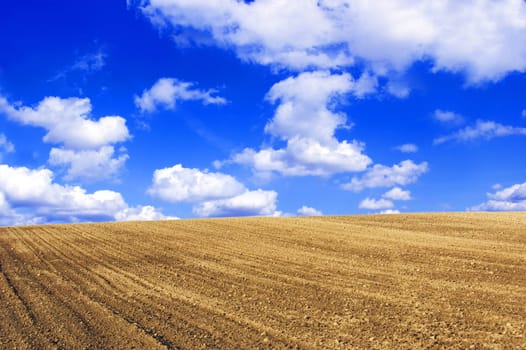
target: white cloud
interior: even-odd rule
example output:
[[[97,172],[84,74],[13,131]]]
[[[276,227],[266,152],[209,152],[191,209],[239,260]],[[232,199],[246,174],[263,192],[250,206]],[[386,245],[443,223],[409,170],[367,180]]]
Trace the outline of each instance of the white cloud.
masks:
[[[401,145],[396,147],[396,149],[403,153],[414,153],[418,152],[418,146],[414,144],[403,144]]]
[[[215,42],[218,46],[233,48],[242,59],[303,71],[306,67],[326,69],[352,65],[356,62],[364,63],[378,72],[389,70],[403,70],[416,61],[431,61],[433,71],[465,72],[469,83],[475,83],[486,80],[498,80],[510,72],[526,70],[526,42],[516,39],[526,37],[526,4],[521,0],[504,0],[496,2],[491,0],[466,1],[434,0],[416,3],[409,0],[344,0],[270,1],[258,0],[249,2],[230,0],[211,1],[203,0],[141,0],[142,10],[156,26],[166,23],[177,29],[179,43],[187,30],[193,36],[196,32],[211,37],[204,43]]]
[[[488,201],[470,208],[467,210],[472,211],[526,211],[526,200],[518,202],[502,201],[492,200],[488,200]]]
[[[67,167],[67,173],[65,179],[84,179],[89,180],[114,177],[124,165],[125,161],[129,158],[127,154],[122,153],[115,158],[115,151],[113,146],[104,146],[99,149],[93,150],[74,150],[59,148],[52,148],[50,152],[49,161],[51,165]]]
[[[387,210],[383,210],[378,213],[380,214],[400,214],[400,211],[399,210],[391,209],[385,209]]]
[[[412,200],[410,191],[401,189],[400,187],[395,187],[382,195],[382,198],[376,199],[368,197],[361,201],[358,207],[362,209],[376,210],[389,209],[387,210],[383,210],[380,214],[393,213],[399,213],[399,211],[393,209],[394,205],[393,201],[403,201]]]
[[[468,126],[449,135],[443,136],[435,139],[433,144],[441,144],[450,141],[466,142],[481,139],[489,140],[494,138],[515,135],[526,135],[526,128],[509,126],[492,121],[487,121],[477,120],[475,126]]]
[[[297,210],[297,214],[301,216],[322,216],[323,214],[322,212],[314,208],[310,207],[303,205],[305,206],[303,206]]]
[[[6,134],[0,134],[0,150],[7,153],[13,153],[15,150],[14,144],[10,142],[5,135]]]
[[[358,207],[362,209],[377,210],[393,208],[395,204],[391,201],[383,198],[382,199],[378,199],[370,198],[368,197],[361,201]]]
[[[403,201],[412,200],[410,191],[401,189],[400,187],[394,187],[383,195],[382,197],[387,199],[401,201]]]
[[[454,125],[458,125],[463,123],[465,118],[461,115],[457,113],[450,111],[446,111],[438,109],[434,111],[433,116],[434,119],[443,123],[453,124]]]
[[[101,48],[100,50],[86,54],[77,58],[73,64],[63,69],[48,81],[54,81],[59,79],[66,78],[67,76],[76,72],[81,72],[85,78],[85,74],[91,74],[101,70],[105,67],[107,55]]]
[[[233,177],[224,173],[203,171],[193,168],[184,168],[181,163],[169,168],[159,169],[154,172],[153,181],[148,193],[153,196],[169,202],[195,202],[193,209],[194,214],[202,217],[219,216],[278,216],[282,214],[276,210],[277,191],[249,190],[241,183]]]
[[[12,105],[4,98],[0,96],[0,113],[4,113],[12,120],[28,125],[45,128],[47,132],[43,140],[49,143],[62,143],[67,149],[95,149],[106,145],[124,141],[130,138],[125,119],[119,116],[107,116],[95,121],[89,118],[92,108],[89,98],[72,98],[46,97],[34,108],[16,104]]]
[[[61,185],[53,181],[54,174],[51,170],[43,168],[37,169],[31,169],[24,167],[13,167],[3,164],[0,168],[0,225],[9,225],[32,224],[52,222],[107,221],[133,219],[156,219],[172,218],[165,216],[158,210],[150,206],[140,206],[133,208],[128,207],[121,194],[110,190],[100,190],[90,193],[80,186]]]
[[[332,112],[329,107],[337,102],[337,98],[352,92],[355,85],[352,76],[346,73],[340,74],[333,74],[329,72],[317,71],[300,74],[296,77],[290,77],[273,85],[267,95],[269,101],[275,103],[279,102],[274,117],[265,127],[265,131],[272,135],[284,139],[290,139],[296,137],[309,138],[321,141],[332,140],[335,129],[339,127],[345,127],[346,119],[345,114]]]
[[[100,51],[90,53],[85,55],[78,58],[73,65],[70,70],[79,70],[87,72],[95,72],[101,70],[106,64],[106,60],[107,56],[102,50],[98,50]]]
[[[61,148],[52,148],[49,161],[53,165],[67,165],[67,179],[79,178],[100,179],[114,176],[123,165],[128,157],[125,153],[114,157],[114,144],[128,140],[130,135],[126,126],[126,120],[119,116],[106,116],[95,120],[89,119],[92,108],[89,98],[71,98],[47,97],[40,101],[36,107],[23,106],[17,103],[11,104],[4,98],[0,96],[0,113],[7,115],[9,119],[16,121],[22,124],[44,128],[47,132],[43,139],[46,143],[63,144]]]
[[[118,212],[114,216],[116,221],[141,221],[164,220],[177,220],[177,217],[170,216],[166,216],[159,210],[152,206],[146,205],[148,206],[141,206],[126,208]]]
[[[410,160],[405,160],[390,167],[380,164],[376,164],[368,170],[361,178],[355,176],[350,182],[343,185],[342,188],[353,191],[360,191],[365,188],[388,187],[398,185],[405,185],[416,182],[420,176],[428,171],[428,166],[427,162],[424,162],[417,164]]]
[[[401,82],[390,80],[387,84],[386,88],[387,92],[396,97],[401,98],[405,98],[409,96],[411,92],[411,90],[407,85],[407,84]]]
[[[526,182],[521,184],[516,184],[493,193],[487,193],[489,201],[477,205],[467,209],[471,211],[526,211]]]
[[[521,114],[523,118],[526,118],[526,109],[523,109]]]
[[[355,92],[358,88],[360,94],[364,93],[365,89],[355,82],[349,74],[334,74],[318,71],[305,73],[284,80],[274,85],[266,96],[268,100],[275,103],[279,103],[274,116],[266,125],[265,132],[287,142],[286,147],[281,149],[264,148],[259,151],[251,149],[246,149],[232,157],[232,162],[250,165],[255,173],[263,176],[275,172],[288,176],[307,175],[314,175],[325,176],[340,172],[363,171],[371,162],[370,158],[363,154],[363,144],[356,141],[338,141],[334,135],[336,128],[348,128],[346,115],[333,110],[338,101],[343,95]]]
[[[11,207],[7,200],[2,192],[0,192],[0,226],[8,226],[28,224],[37,224],[40,222],[38,219],[29,217],[29,216],[18,213],[13,209]]]
[[[208,90],[200,90],[195,88],[194,83],[178,81],[177,79],[169,78],[161,78],[149,89],[143,91],[142,96],[135,96],[135,105],[143,112],[153,112],[160,106],[167,109],[174,109],[178,101],[187,100],[195,100],[200,101],[204,104],[226,104],[227,100],[222,97],[214,96],[217,91],[212,89]]]
[[[335,173],[363,171],[372,160],[362,153],[364,148],[363,144],[355,141],[349,143],[346,141],[338,142],[334,140],[326,144],[322,144],[315,140],[311,139],[293,138],[287,142],[287,148],[283,149],[264,148],[257,152],[248,148],[233,156],[232,161],[236,163],[250,165],[255,173],[263,178],[267,177],[271,172],[276,172],[286,176],[304,176],[309,175],[324,176],[328,176]]]
[[[521,201],[526,200],[526,183],[521,184],[517,184],[501,190],[493,194],[488,194],[488,198],[501,201]]]
[[[58,220],[73,221],[82,220],[101,219],[112,220],[114,214],[127,206],[120,193],[107,190],[103,190],[90,193],[78,186],[63,186],[53,182],[53,173],[47,169],[38,169],[34,170],[23,167],[11,167],[7,165],[0,165],[0,191],[12,208],[29,208],[35,211],[36,215],[45,217],[51,221]]]
[[[202,202],[193,208],[194,214],[204,217],[248,216],[280,216],[280,212],[276,211],[277,192],[273,191],[266,191],[260,189],[252,191],[247,191],[234,197],[223,199]]]
[[[217,172],[208,172],[193,168],[184,168],[180,163],[172,167],[155,170],[151,187],[149,188],[148,193],[153,196],[169,202],[195,202],[213,199],[225,198],[235,196],[243,193],[247,190],[244,185],[238,181],[232,176]]]
[[[209,32],[213,38],[219,45],[234,46],[240,57],[263,64],[277,64],[294,68],[302,68],[313,65],[320,67],[333,67],[336,61],[343,65],[351,63],[353,59],[348,55],[335,50],[333,54],[318,47],[333,44],[331,37],[335,30],[331,21],[318,7],[315,2],[309,1],[299,3],[287,1],[272,2],[266,1],[256,1],[251,4],[229,0],[213,1],[145,1],[144,12],[159,23],[162,18],[179,27],[189,27],[202,32]]]
[[[362,98],[368,95],[372,94],[376,92],[379,84],[377,76],[374,75],[368,72],[364,72],[358,79],[353,82],[352,92],[353,96],[358,98]]]

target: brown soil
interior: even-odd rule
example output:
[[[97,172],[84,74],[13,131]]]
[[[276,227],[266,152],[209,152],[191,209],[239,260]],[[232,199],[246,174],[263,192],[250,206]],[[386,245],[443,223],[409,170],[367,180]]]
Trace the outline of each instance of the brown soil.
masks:
[[[466,213],[307,218],[255,218],[18,227],[0,229],[0,348],[11,349],[157,349],[445,349],[526,349],[526,214],[478,214]]]

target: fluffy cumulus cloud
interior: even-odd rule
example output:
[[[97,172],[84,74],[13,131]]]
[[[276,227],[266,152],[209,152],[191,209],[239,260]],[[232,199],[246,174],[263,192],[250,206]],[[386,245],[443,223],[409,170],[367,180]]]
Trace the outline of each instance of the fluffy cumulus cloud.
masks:
[[[106,177],[114,175],[124,163],[127,157],[126,155],[120,155],[115,158],[113,144],[125,141],[130,138],[125,119],[119,116],[106,116],[96,120],[90,118],[92,107],[89,98],[72,98],[46,97],[34,107],[24,106],[17,104],[10,104],[4,97],[0,97],[0,113],[5,114],[8,118],[21,124],[44,128],[47,132],[42,141],[48,143],[58,144],[62,146],[51,150],[50,159],[51,163],[57,165],[65,165],[68,169],[68,177],[93,178]],[[98,173],[94,171],[101,168],[108,169]],[[80,172],[81,168],[88,172]],[[92,159],[91,167],[88,163]]]
[[[403,201],[407,201],[412,199],[411,196],[411,192],[407,190],[404,190],[399,187],[394,187],[383,195],[382,197],[385,198],[392,200]]]
[[[37,224],[43,221],[38,218],[29,216],[29,215],[18,213],[12,208],[2,192],[0,192],[0,226],[20,225],[29,224]]]
[[[327,144],[322,144],[316,140],[295,138],[287,142],[287,148],[281,149],[266,148],[258,151],[251,149],[246,149],[232,158],[234,162],[251,166],[255,174],[264,178],[273,173],[276,172],[286,176],[301,176],[310,175],[327,176],[335,173],[344,172],[354,172],[364,170],[371,161],[367,156],[362,153],[364,147],[362,143],[345,141],[341,142],[333,141]]]
[[[383,214],[392,213],[399,213],[399,211],[394,209],[394,205],[393,201],[407,201],[412,199],[410,191],[401,189],[400,187],[395,187],[382,195],[382,198],[376,199],[368,197],[361,201],[359,205],[359,209],[376,210],[383,210],[379,213]]]
[[[487,193],[488,201],[467,209],[471,211],[526,211],[526,183],[521,184],[516,184],[506,188],[499,190],[494,193]]]
[[[400,211],[395,209],[385,209],[387,210],[383,210],[379,212],[379,214],[383,214],[387,215],[387,214],[391,215],[396,214],[400,214]]]
[[[164,215],[161,211],[152,206],[148,205],[146,206],[138,206],[134,207],[126,208],[118,212],[114,216],[116,221],[141,221],[164,220],[177,220],[177,217],[169,216]]]
[[[423,162],[419,164],[414,163],[412,160],[405,160],[397,164],[396,164],[391,167],[379,164],[376,164],[367,170],[363,176],[359,177],[355,177],[349,182],[342,186],[344,189],[358,192],[366,188],[387,187],[398,185],[406,185],[416,182],[421,175],[427,172],[429,168],[427,162]]]
[[[124,152],[120,152],[119,156],[115,154],[114,146],[104,146],[99,149],[89,150],[72,150],[60,148],[52,148],[49,157],[49,164],[57,166],[67,166],[66,179],[70,180],[77,178],[81,178],[89,180],[93,180],[101,178],[108,178],[118,173],[119,169],[121,169],[126,161],[130,157]]]
[[[418,152],[418,146],[414,144],[403,144],[401,145],[396,147],[396,149],[403,153],[414,153]]]
[[[46,129],[47,133],[44,137],[44,142],[62,144],[69,149],[94,149],[106,145],[124,141],[130,137],[125,123],[125,119],[119,116],[107,116],[95,121],[89,118],[92,108],[89,98],[72,98],[46,97],[35,107],[22,106],[10,104],[5,98],[0,97],[0,111],[13,120],[21,123]]]
[[[52,220],[59,220],[74,221],[84,219],[112,219],[114,213],[125,208],[126,204],[120,193],[105,190],[88,193],[82,188],[78,186],[63,186],[53,182],[53,173],[48,169],[31,169],[23,167],[11,167],[7,165],[0,165],[0,191],[11,207],[16,208],[20,207],[34,209],[37,216],[42,216]]]
[[[323,214],[322,212],[314,208],[306,206],[303,206],[297,210],[297,214],[301,216],[322,216]]]
[[[135,208],[129,208],[120,193],[108,190],[101,190],[90,193],[80,186],[61,185],[53,181],[54,174],[51,170],[43,168],[37,169],[31,169],[24,167],[11,167],[7,165],[0,165],[0,224],[12,224],[56,222],[97,221],[103,220],[110,221],[123,218],[128,214],[134,213],[139,216]]]
[[[217,172],[208,172],[193,168],[184,168],[180,163],[172,167],[155,170],[151,187],[149,188],[148,193],[153,196],[169,202],[194,202],[235,196],[243,193],[246,189],[244,185],[238,181],[232,176]]]
[[[214,95],[217,91],[212,89],[208,90],[200,90],[196,88],[194,83],[178,81],[177,79],[171,78],[161,78],[149,89],[143,91],[142,96],[135,96],[135,105],[143,112],[154,112],[157,108],[162,107],[166,109],[174,109],[178,101],[191,100],[201,101],[204,104],[216,104],[220,105],[228,103],[223,97],[215,96]]]
[[[282,213],[276,211],[277,192],[273,191],[266,191],[259,189],[252,191],[248,191],[248,190],[241,194],[233,197],[222,199],[202,202],[195,206],[193,210],[194,214],[204,217],[220,217],[243,216],[278,216]]]
[[[364,145],[356,141],[340,141],[335,138],[334,133],[337,128],[348,128],[346,115],[333,110],[335,105],[344,94],[353,93],[356,83],[349,74],[332,74],[328,72],[317,71],[304,73],[284,80],[274,85],[266,96],[269,101],[278,104],[274,117],[266,125],[265,132],[286,142],[286,147],[277,149],[273,148],[264,148],[258,151],[248,148],[233,156],[231,161],[251,166],[254,172],[259,175],[265,176],[274,172],[287,176],[310,175],[328,176],[334,173],[362,171],[371,163],[370,158],[363,154]]]
[[[466,127],[448,135],[437,138],[434,140],[434,144],[441,144],[450,141],[465,142],[474,141],[478,139],[489,140],[494,138],[515,135],[519,135],[526,136],[526,128],[505,125],[492,121],[487,121],[477,120],[475,125]]]
[[[298,2],[288,1],[256,1],[249,3],[232,0],[213,1],[142,1],[143,11],[156,23],[168,23],[181,29],[190,29],[187,34],[192,36],[193,30],[203,33],[208,33],[218,45],[234,47],[241,58],[264,64],[277,64],[291,68],[300,69],[310,66],[329,68],[337,65],[347,65],[353,62],[353,58],[340,48],[330,50],[330,46],[337,46],[334,37],[337,29],[329,16],[313,1]]]
[[[346,126],[346,115],[331,110],[329,105],[336,103],[339,97],[353,92],[357,84],[349,73],[335,74],[325,71],[316,71],[301,74],[295,77],[291,77],[273,85],[266,97],[271,103],[279,103],[273,119],[266,125],[265,131],[274,136],[287,140],[296,137],[315,139],[324,142],[332,139],[336,128]]]
[[[369,198],[369,197],[361,201],[359,205],[359,209],[377,210],[393,208],[394,207],[394,203],[390,200],[382,198],[380,199]]]
[[[193,210],[194,214],[204,217],[235,216],[254,216],[258,215],[271,216],[281,215],[276,210],[277,193],[273,191],[255,190],[248,190],[245,186],[232,176],[218,172],[210,172],[192,168],[184,168],[181,163],[169,168],[159,169],[154,172],[152,183],[148,191],[149,194],[167,202],[188,202],[195,203]]]
[[[403,70],[416,61],[429,61],[434,71],[442,70],[465,73],[469,82],[474,83],[486,80],[498,80],[510,72],[526,70],[526,42],[516,40],[526,36],[526,3],[521,0],[505,0],[501,1],[483,0],[474,1],[434,0],[417,3],[407,0],[340,0],[272,1],[258,0],[249,2],[232,0],[209,1],[205,0],[141,0],[133,3],[139,3],[142,10],[156,25],[168,25],[176,29],[178,42],[189,42],[195,37],[209,36],[205,44],[212,43],[224,47],[233,48],[242,59],[298,70],[313,67],[322,69],[349,66],[359,62],[382,74],[390,70]]]

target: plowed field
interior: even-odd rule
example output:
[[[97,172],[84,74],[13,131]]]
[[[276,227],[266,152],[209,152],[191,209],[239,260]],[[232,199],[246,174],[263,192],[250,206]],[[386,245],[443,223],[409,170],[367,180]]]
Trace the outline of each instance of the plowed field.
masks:
[[[116,223],[0,228],[0,349],[19,349],[267,349],[526,349],[526,214],[478,214],[466,213],[307,218],[262,218],[187,220],[163,222]]]

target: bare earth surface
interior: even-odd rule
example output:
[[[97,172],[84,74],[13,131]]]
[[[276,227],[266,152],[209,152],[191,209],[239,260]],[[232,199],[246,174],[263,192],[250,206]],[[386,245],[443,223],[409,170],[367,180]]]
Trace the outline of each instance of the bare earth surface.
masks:
[[[526,214],[477,214],[468,213],[308,218],[253,218],[130,223],[37,226],[0,229],[0,349],[18,349],[109,349],[264,349],[269,348],[310,349],[526,349]]]

